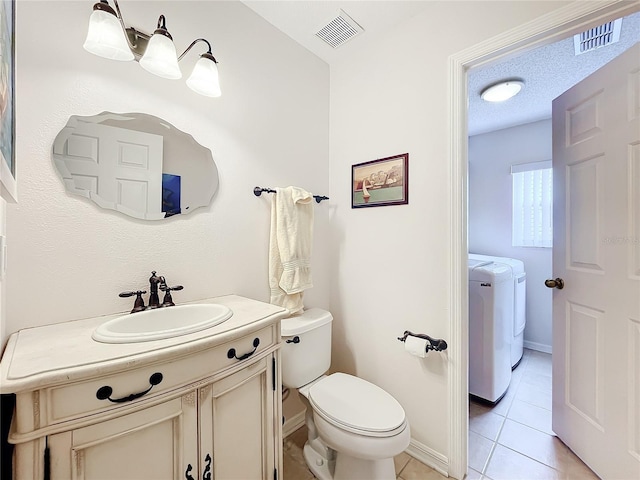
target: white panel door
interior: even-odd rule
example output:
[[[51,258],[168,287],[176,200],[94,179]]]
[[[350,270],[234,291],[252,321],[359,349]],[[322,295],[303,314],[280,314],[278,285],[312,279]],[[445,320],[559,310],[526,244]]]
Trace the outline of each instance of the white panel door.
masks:
[[[630,49],[553,101],[554,240],[553,249],[554,276],[564,280],[564,288],[554,290],[553,313],[553,430],[581,459],[603,479],[640,479],[640,43]]]
[[[63,156],[64,160],[56,159],[59,171],[64,172],[64,180],[68,189],[77,193],[87,195],[102,207],[115,209],[136,217],[149,219],[162,218],[162,188],[163,140],[162,136],[99,124],[78,121],[75,127],[67,127],[68,135],[60,136],[62,140],[54,145],[54,158]]]

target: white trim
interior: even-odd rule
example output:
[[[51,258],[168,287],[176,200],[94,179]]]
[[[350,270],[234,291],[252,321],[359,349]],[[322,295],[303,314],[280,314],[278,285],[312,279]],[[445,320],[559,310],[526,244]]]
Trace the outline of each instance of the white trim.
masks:
[[[283,438],[285,438],[293,433],[304,425],[305,421],[306,409],[287,419],[286,419],[282,429]]]
[[[550,354],[552,354],[552,347],[551,345],[543,344],[535,342],[527,341],[525,340],[523,343],[524,348]]]
[[[448,476],[448,467],[449,463],[447,457],[444,455],[413,439],[412,439],[408,447],[405,452],[422,463],[434,469],[444,476]]]
[[[449,217],[452,221],[449,241],[452,246],[449,261],[450,281],[450,305],[451,319],[449,333],[450,344],[448,349],[449,369],[449,424],[448,475],[461,480],[466,475],[468,455],[468,310],[468,283],[467,258],[468,254],[467,235],[467,197],[467,108],[466,104],[467,92],[466,70],[460,58],[456,55],[449,58],[449,74],[451,81],[448,94],[451,108],[449,118],[450,126],[449,159],[448,172],[450,179],[451,191]]]
[[[600,1],[576,1],[537,19],[459,52],[449,58],[449,156],[448,169],[450,192],[449,212],[451,220],[449,235],[451,244],[449,263],[451,273],[449,305],[451,316],[449,335],[450,342],[449,353],[449,452],[448,475],[462,479],[467,472],[468,396],[468,286],[466,261],[468,254],[466,234],[467,222],[466,189],[468,160],[466,148],[468,140],[467,127],[467,84],[466,73],[469,68],[493,61],[506,55],[514,56],[527,50],[565,38],[598,24],[621,17],[640,10],[640,0],[604,0]]]

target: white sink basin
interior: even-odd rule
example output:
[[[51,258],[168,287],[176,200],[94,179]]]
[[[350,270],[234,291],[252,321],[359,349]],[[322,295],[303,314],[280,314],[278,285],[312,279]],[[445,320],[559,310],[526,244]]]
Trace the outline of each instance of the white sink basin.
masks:
[[[104,343],[133,343],[164,339],[184,335],[206,329],[219,324],[230,318],[234,314],[228,307],[218,304],[198,304],[194,305],[184,305],[153,309],[131,314],[124,315],[108,321],[101,325],[93,332],[92,337],[96,341]]]

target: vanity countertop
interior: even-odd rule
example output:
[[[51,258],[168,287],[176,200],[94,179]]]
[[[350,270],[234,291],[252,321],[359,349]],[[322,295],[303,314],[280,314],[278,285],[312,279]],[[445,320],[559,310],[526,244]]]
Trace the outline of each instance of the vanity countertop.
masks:
[[[281,307],[235,295],[228,295],[184,304],[216,303],[228,306],[233,312],[233,316],[223,323],[201,331],[168,339],[126,344],[111,344],[96,342],[91,335],[97,326],[126,313],[121,313],[21,330],[11,335],[0,364],[0,393],[17,393],[59,383],[74,381],[138,367],[193,353],[230,341],[277,322],[289,312]]]

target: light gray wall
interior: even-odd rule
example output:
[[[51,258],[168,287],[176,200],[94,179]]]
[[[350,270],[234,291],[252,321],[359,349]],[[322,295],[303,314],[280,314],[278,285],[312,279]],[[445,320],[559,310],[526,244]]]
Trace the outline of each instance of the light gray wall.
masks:
[[[162,13],[179,51],[197,37],[205,37],[212,43],[219,67],[223,95],[216,99],[196,95],[184,83],[200,51],[192,52],[181,63],[184,79],[172,81],[151,75],[134,62],[118,62],[91,55],[82,48],[93,3],[85,1],[33,1],[17,3],[17,62],[16,66],[17,142],[16,146],[20,202],[7,208],[7,230],[11,242],[7,278],[7,318],[2,340],[17,329],[130,310],[133,300],[118,298],[119,291],[148,287],[149,271],[156,270],[172,284],[183,284],[185,289],[173,295],[176,303],[233,293],[269,302],[267,267],[271,195],[253,196],[253,187],[298,185],[315,193],[328,194],[329,67],[239,2],[190,1],[171,2],[127,1],[120,4],[127,22],[139,28],[151,30]],[[104,211],[85,199],[67,194],[53,167],[50,152],[54,138],[71,115],[93,115],[103,111],[148,113],[163,118],[211,150],[220,176],[220,188],[211,205],[190,214],[156,222],[139,221],[111,211]],[[326,202],[315,207],[314,287],[306,296],[308,306],[329,305],[329,209]],[[43,30],[47,32],[46,55],[41,42]]]
[[[528,124],[469,137],[468,224],[469,251],[474,253],[515,258],[524,261],[527,277],[526,313],[527,321],[524,338],[527,346],[550,353],[552,344],[552,291],[544,286],[544,280],[552,277],[552,248],[512,247],[512,192],[511,165],[552,159],[552,135],[551,119]]]

